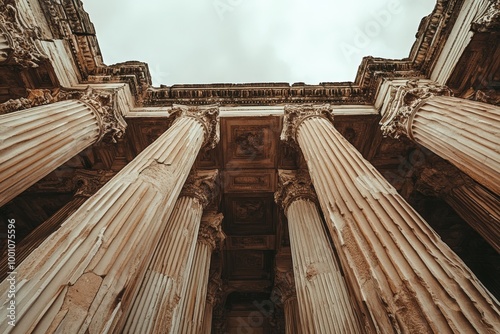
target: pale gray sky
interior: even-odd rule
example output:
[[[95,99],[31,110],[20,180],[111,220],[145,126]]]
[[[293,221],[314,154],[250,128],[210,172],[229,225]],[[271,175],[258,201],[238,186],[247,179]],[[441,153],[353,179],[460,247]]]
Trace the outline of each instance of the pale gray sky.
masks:
[[[188,83],[302,82],[310,84],[338,81],[353,81],[362,57],[367,55],[398,59],[407,57],[414,40],[421,18],[431,13],[437,0],[205,0],[83,0],[84,8],[88,11],[95,26],[104,61],[108,65],[129,60],[140,60],[148,63],[155,86]]]

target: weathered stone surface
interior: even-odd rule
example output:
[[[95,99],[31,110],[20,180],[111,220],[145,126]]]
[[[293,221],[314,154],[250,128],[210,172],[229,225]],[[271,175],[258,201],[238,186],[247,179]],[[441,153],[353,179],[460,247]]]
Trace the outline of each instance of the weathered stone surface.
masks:
[[[427,333],[479,332],[484,333],[494,332],[498,326],[499,310],[496,302],[455,253],[450,250],[427,224],[401,197],[396,191],[338,132],[327,118],[311,117],[302,122],[297,132],[296,137],[307,163],[329,231],[339,255],[348,283],[353,290],[361,310],[364,303],[369,310],[364,319],[365,324],[373,322],[380,331],[393,331]]]

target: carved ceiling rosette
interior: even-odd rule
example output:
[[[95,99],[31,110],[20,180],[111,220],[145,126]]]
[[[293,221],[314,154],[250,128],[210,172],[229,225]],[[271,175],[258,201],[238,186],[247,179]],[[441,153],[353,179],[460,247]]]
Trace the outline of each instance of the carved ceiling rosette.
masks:
[[[309,200],[317,204],[317,197],[307,170],[299,170],[295,171],[289,170],[278,170],[279,177],[278,184],[278,189],[275,194],[275,202],[283,207],[285,215],[290,204],[299,199]]]
[[[297,133],[302,122],[309,118],[321,118],[325,117],[333,122],[333,113],[332,106],[329,104],[316,105],[310,104],[303,104],[301,105],[286,105],[284,108],[284,112],[283,129],[280,138],[283,141],[298,149]]]
[[[40,28],[30,25],[20,16],[16,5],[16,1],[12,0],[4,0],[0,2],[0,34],[6,44],[0,51],[0,59],[4,58],[5,61],[27,68],[30,67],[38,67],[38,63],[48,58],[36,47],[35,39],[41,39]]]
[[[205,138],[203,146],[207,149],[213,149],[218,143],[220,139],[219,105],[197,106],[190,106],[174,104],[172,108],[172,114],[178,117],[182,116],[195,118],[204,128]]]
[[[116,143],[118,139],[122,138],[126,130],[127,124],[123,116],[119,111],[117,106],[116,93],[112,91],[95,89],[89,86],[83,90],[74,90],[61,89],[57,95],[56,100],[59,101],[71,99],[76,99],[90,106],[98,119],[100,128],[100,134],[98,140],[110,141]]]
[[[196,171],[192,170],[185,183],[181,192],[180,196],[186,196],[196,198],[204,208],[208,206],[214,197],[214,196],[218,190],[217,187],[219,183],[218,180],[219,174],[219,170],[206,170]]]
[[[222,221],[224,217],[222,213],[208,212],[203,215],[201,222],[200,228],[198,234],[198,242],[208,245],[212,250],[216,249],[217,247],[220,248],[223,241],[226,237],[222,230]]]
[[[380,121],[381,129],[384,136],[388,136],[397,139],[403,135],[411,138],[411,132],[409,128],[411,124],[411,120],[421,105],[434,96],[453,96],[452,92],[448,87],[434,83],[425,82],[423,83],[417,80],[410,80],[404,85],[396,88],[392,88],[390,102],[389,100],[387,111]]]
[[[476,32],[489,32],[500,31],[500,0],[490,0],[490,4],[484,15],[483,15],[471,24],[471,29]]]

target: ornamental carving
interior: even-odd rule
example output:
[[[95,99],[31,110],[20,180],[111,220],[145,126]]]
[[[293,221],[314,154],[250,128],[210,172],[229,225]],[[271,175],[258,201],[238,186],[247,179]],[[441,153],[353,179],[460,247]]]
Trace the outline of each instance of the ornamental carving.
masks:
[[[222,221],[224,217],[222,213],[208,212],[203,215],[201,222],[200,228],[198,234],[198,242],[209,246],[213,250],[222,246],[222,243],[225,239],[225,235],[222,230]]]
[[[220,303],[222,299],[223,291],[223,283],[220,277],[220,273],[211,273],[210,277],[209,278],[207,290],[207,300],[206,302],[211,305],[212,305],[212,307]]]
[[[290,204],[299,199],[309,200],[317,204],[317,197],[307,170],[299,170],[295,171],[287,170],[279,170],[278,189],[275,194],[275,202],[283,207],[285,215]]]
[[[380,122],[382,132],[384,136],[389,136],[396,139],[402,136],[406,136],[411,137],[410,127],[412,118],[421,105],[434,96],[452,96],[452,92],[448,87],[434,83],[425,82],[423,83],[416,80],[411,80],[406,83],[406,85],[395,88],[390,92],[391,96],[388,105],[387,111]]]
[[[500,31],[500,0],[490,0],[491,3],[486,12],[486,13],[474,22],[471,24],[471,29],[476,32],[489,32]]]
[[[293,272],[289,271],[284,272],[282,271],[276,270],[275,280],[274,284],[273,295],[277,297],[272,300],[278,300],[284,304],[289,300],[296,297],[296,290]]]
[[[447,162],[442,160],[429,157],[427,164],[421,168],[418,178],[415,184],[416,189],[421,193],[428,196],[441,197],[447,197],[454,189],[465,186],[468,187],[475,187],[475,182],[470,177],[460,171],[459,169]]]
[[[203,207],[204,208],[208,206],[219,190],[217,188],[218,184],[219,170],[202,170],[200,171],[192,171],[188,177],[181,192],[180,196],[192,197],[198,200]]]
[[[76,170],[74,178],[74,183],[76,184],[77,190],[74,196],[90,197],[93,195],[106,183],[116,174],[112,171],[101,170],[97,171],[91,170]]]
[[[309,118],[323,118],[325,117],[333,121],[333,113],[332,106],[328,104],[319,105],[306,104],[302,105],[288,105],[284,107],[284,113],[283,128],[280,139],[294,146],[298,146],[297,137],[297,132],[302,122]]]
[[[35,39],[41,39],[41,33],[39,28],[31,26],[20,16],[16,7],[16,1],[12,0],[5,0],[0,3],[0,35],[4,36],[7,40],[8,48],[1,51],[3,54],[2,58],[5,58],[8,63],[19,65],[25,68],[34,67],[38,67],[38,63],[48,58],[36,48]]]
[[[27,89],[28,95],[27,97],[22,97],[18,99],[11,99],[5,102],[0,104],[0,115],[9,113],[42,105],[50,104],[55,101],[50,90],[46,89],[32,89],[34,90]]]
[[[195,106],[175,105],[174,103],[172,110],[172,114],[178,117],[190,117],[194,118],[203,126],[205,135],[204,146],[208,149],[212,149],[216,146],[220,139],[219,109],[219,105],[199,106]]]
[[[98,141],[105,140],[103,141],[116,143],[118,139],[123,138],[127,124],[123,116],[119,111],[117,106],[116,95],[115,93],[111,91],[94,89],[89,85],[85,90],[60,90],[56,97],[56,101],[75,99],[85,103],[93,110],[99,122],[100,130]]]

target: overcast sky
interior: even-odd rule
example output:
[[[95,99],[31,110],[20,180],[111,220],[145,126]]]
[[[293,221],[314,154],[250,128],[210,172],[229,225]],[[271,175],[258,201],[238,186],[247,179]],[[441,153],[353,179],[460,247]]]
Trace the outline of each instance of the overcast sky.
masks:
[[[130,60],[148,62],[154,86],[188,83],[303,82],[313,85],[322,82],[354,81],[356,72],[363,56],[369,55],[397,59],[407,57],[414,40],[421,18],[431,13],[437,0],[217,0],[82,0],[95,26],[104,61],[107,65]]]

